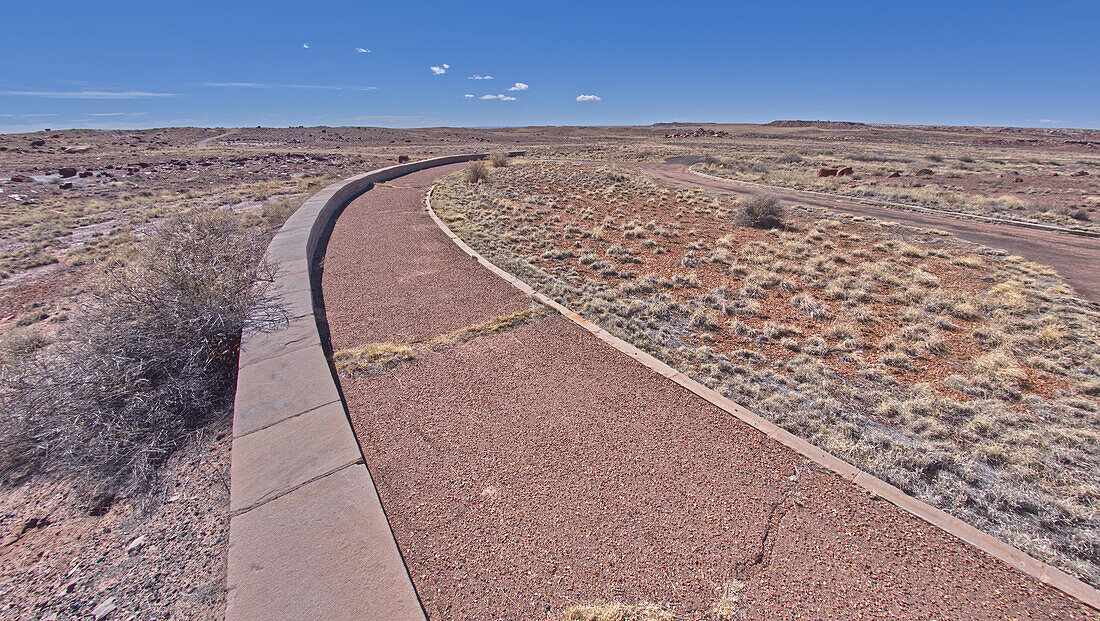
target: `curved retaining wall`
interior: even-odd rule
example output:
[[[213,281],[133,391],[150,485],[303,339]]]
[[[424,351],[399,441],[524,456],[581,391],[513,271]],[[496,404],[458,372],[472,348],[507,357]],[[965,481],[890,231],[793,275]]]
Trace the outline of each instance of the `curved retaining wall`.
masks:
[[[552,308],[609,345],[660,375],[674,382],[749,425],[767,436],[844,479],[971,545],[1005,562],[1012,567],[1100,611],[1100,591],[1056,568],[1047,564],[943,511],[916,499],[895,487],[778,426],[622,339],[615,336],[549,297],[535,290],[525,282],[491,262],[454,234],[431,207],[432,185],[425,199],[427,212],[436,224],[460,249],[529,297]]]
[[[486,153],[435,158],[376,170],[330,185],[306,201],[286,222],[269,245],[266,257],[280,266],[272,291],[289,314],[289,324],[274,332],[245,333],[241,346],[233,423],[226,619],[232,621],[287,619],[386,619],[392,621],[423,621],[425,616],[385,516],[326,357],[327,333],[320,297],[319,264],[335,219],[350,202],[377,183],[428,168],[484,158]]]

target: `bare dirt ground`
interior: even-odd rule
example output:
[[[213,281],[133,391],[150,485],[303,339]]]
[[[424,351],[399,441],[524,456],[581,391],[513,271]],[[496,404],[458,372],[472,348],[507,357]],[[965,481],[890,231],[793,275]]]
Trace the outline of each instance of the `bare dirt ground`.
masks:
[[[335,347],[411,343],[410,355],[369,372],[341,377],[355,429],[420,597],[431,618],[556,618],[569,605],[612,601],[656,603],[686,618],[1087,618],[1095,613],[1044,587],[887,504],[877,502],[609,348],[561,317],[537,317],[505,330],[483,331],[449,347],[418,348],[417,343],[530,305],[517,292],[501,291],[494,277],[456,249],[423,213],[423,189],[446,169],[403,177],[398,188],[378,188],[351,204],[336,224],[326,259],[322,288]],[[402,312],[394,311],[393,299],[430,301]],[[362,263],[389,266],[388,271],[363,270]],[[385,300],[386,314],[373,306]]]
[[[228,536],[229,426],[227,421],[211,428],[169,463],[162,481],[147,499],[121,498],[101,512],[91,509],[88,498],[66,481],[37,479],[7,490],[0,500],[0,596],[0,617],[19,620],[92,618],[93,610],[113,610],[109,619],[223,619],[225,610],[225,572]]]

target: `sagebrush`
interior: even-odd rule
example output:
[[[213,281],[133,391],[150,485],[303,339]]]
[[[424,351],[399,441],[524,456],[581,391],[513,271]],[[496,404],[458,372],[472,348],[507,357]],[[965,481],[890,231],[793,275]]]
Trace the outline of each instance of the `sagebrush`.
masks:
[[[488,168],[483,161],[475,161],[470,163],[464,172],[465,179],[468,183],[475,184],[488,180],[490,176]]]
[[[0,454],[0,470],[6,482],[41,471],[72,475],[101,491],[147,487],[158,467],[197,430],[228,413],[232,403],[238,348],[243,329],[261,329],[284,319],[268,295],[266,284],[272,281],[275,267],[264,260],[267,237],[262,231],[245,227],[239,218],[225,211],[182,214],[163,223],[127,260],[109,264],[82,312],[47,345],[24,351],[8,360],[0,377],[3,450]]]
[[[742,199],[738,203],[738,209],[736,219],[737,223],[746,226],[765,229],[776,228],[782,226],[785,210],[776,196],[764,194],[761,194]]]

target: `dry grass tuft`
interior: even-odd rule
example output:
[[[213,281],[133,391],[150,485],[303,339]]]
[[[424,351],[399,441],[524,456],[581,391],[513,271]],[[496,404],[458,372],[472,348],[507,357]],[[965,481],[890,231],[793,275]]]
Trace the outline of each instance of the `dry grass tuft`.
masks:
[[[573,606],[565,610],[563,616],[566,621],[672,621],[676,618],[672,612],[654,605],[648,604],[631,605],[619,603],[609,603],[597,605],[581,605]]]
[[[350,376],[381,372],[395,365],[413,358],[414,354],[412,347],[403,344],[385,343],[372,343],[366,345],[339,350],[333,353],[333,362],[340,374]]]
[[[390,342],[374,343],[344,349],[333,352],[333,361],[339,373],[346,377],[354,377],[360,375],[382,373],[402,363],[416,358],[418,349],[440,351],[445,350],[478,337],[508,330],[531,321],[546,314],[549,310],[540,304],[530,309],[503,316],[494,317],[483,322],[464,327],[449,333],[437,336],[427,340],[399,344]]]
[[[526,323],[547,313],[548,309],[539,304],[537,307],[504,316],[494,317],[484,322],[464,327],[450,333],[433,338],[428,342],[428,346],[433,349],[445,349],[480,336],[504,331]]]

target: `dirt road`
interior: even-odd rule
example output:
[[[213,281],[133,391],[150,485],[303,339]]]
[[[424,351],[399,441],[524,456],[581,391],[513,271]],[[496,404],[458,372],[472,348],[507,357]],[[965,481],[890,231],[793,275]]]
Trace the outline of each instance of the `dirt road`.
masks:
[[[418,351],[413,359],[382,372],[341,381],[353,426],[422,603],[431,619],[508,618],[557,620],[568,605],[609,601],[658,603],[689,619],[712,619],[716,606],[747,619],[1016,618],[1049,619],[1096,618],[1095,612],[887,503],[880,502],[608,346],[560,315],[545,315],[507,331],[487,333],[450,348]],[[334,349],[371,343],[421,341],[530,307],[530,301],[457,249],[424,213],[424,191],[434,179],[456,169],[450,167],[416,173],[371,191],[350,204],[336,224],[325,260],[322,288]]]
[[[768,191],[789,203],[825,208],[834,211],[898,222],[905,225],[943,230],[952,233],[958,238],[995,248],[1001,248],[1035,262],[1052,266],[1083,298],[1100,303],[1100,240],[1072,235],[1024,228],[1015,226],[974,221],[932,214],[816,197],[809,197],[798,192],[778,190]],[[684,164],[641,164],[637,167],[663,181],[685,187],[693,187],[740,195],[761,193],[761,189],[731,181],[721,181],[692,174]]]
[[[201,140],[196,143],[196,148],[201,149],[205,149],[209,148],[209,142],[219,140],[238,133],[241,129],[232,129],[216,136],[209,137]]]

